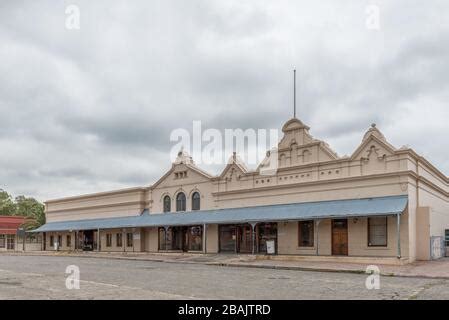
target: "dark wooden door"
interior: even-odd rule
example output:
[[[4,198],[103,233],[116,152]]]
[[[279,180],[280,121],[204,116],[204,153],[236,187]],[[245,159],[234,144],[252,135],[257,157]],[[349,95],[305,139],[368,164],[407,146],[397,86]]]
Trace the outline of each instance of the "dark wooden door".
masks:
[[[347,219],[337,219],[332,221],[332,255],[348,255],[348,230]]]

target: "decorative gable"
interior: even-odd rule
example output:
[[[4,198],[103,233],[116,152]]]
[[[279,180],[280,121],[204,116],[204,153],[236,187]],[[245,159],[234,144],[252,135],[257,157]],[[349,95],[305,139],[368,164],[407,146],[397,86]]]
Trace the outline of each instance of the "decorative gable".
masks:
[[[278,163],[280,168],[300,165],[319,162],[334,160],[338,159],[338,155],[329,147],[327,143],[312,137],[309,132],[309,127],[302,123],[299,119],[293,118],[284,125],[282,129],[284,135],[278,145]]]
[[[351,157],[351,160],[359,160],[367,162],[368,161],[375,158],[379,159],[383,159],[390,155],[394,154],[396,148],[389,143],[384,136],[376,126],[375,124],[372,124],[369,130],[365,134],[359,147],[356,149]]]
[[[370,129],[365,133],[360,146],[356,150],[351,157],[351,160],[360,161],[361,168],[361,172],[363,175],[370,174],[381,173],[387,171],[387,157],[393,155],[396,149],[390,144],[389,144],[384,136],[376,126],[375,124],[372,124]]]
[[[223,171],[220,176],[220,179],[227,181],[239,180],[241,176],[247,173],[248,171],[245,165],[242,160],[238,157],[236,153],[234,152],[232,156],[229,160],[227,165]]]
[[[197,183],[212,180],[212,176],[195,165],[191,157],[182,148],[172,166],[171,169],[154,184],[152,188],[160,187],[164,187],[183,184],[192,183]]]
[[[307,144],[314,141],[313,137],[309,133],[308,131],[310,128],[301,122],[299,119],[294,118],[286,122],[282,129],[284,135],[278,145],[279,150],[287,148],[290,148],[295,145],[302,145]]]

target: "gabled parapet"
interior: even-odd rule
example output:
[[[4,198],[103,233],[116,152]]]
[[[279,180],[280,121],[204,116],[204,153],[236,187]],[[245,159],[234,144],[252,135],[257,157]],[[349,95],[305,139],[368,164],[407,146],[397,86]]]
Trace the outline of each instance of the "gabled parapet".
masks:
[[[294,118],[288,121],[282,128],[284,135],[278,145],[278,159],[280,168],[300,165],[327,161],[336,160],[340,157],[330,148],[328,144],[323,141],[314,138],[309,132],[310,128],[298,119]]]

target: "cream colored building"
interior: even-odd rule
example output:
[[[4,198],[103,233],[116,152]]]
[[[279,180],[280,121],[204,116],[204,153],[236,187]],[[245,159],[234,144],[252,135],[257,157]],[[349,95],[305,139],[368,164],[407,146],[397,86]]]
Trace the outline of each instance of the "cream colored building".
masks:
[[[444,231],[449,228],[449,179],[425,159],[409,148],[394,148],[374,124],[370,127],[351,156],[340,157],[324,142],[311,137],[307,126],[295,118],[288,121],[282,129],[284,135],[278,145],[277,153],[269,153],[258,169],[250,172],[235,154],[219,176],[212,176],[198,167],[187,153],[181,151],[169,171],[151,186],[126,189],[51,200],[45,202],[47,223],[35,231],[44,233],[44,250],[85,250],[149,252],[186,251],[204,253],[232,252],[242,253],[314,256],[382,257],[408,262],[436,258],[444,254]],[[271,175],[261,174],[276,158],[279,167]]]

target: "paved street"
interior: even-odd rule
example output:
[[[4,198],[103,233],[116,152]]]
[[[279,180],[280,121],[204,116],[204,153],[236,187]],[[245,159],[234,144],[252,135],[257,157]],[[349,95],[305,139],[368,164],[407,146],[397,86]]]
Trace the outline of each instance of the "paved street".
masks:
[[[365,286],[366,275],[345,273],[284,270],[236,267],[225,267],[195,264],[172,263],[162,262],[52,256],[16,256],[0,255],[0,300],[5,299],[449,299],[449,280],[381,276],[379,290],[367,290]],[[80,289],[67,290],[65,285],[66,277],[65,270],[68,265],[77,265],[80,269]]]

